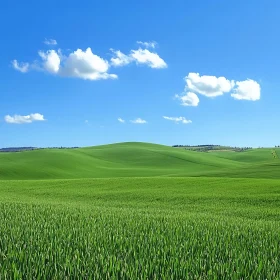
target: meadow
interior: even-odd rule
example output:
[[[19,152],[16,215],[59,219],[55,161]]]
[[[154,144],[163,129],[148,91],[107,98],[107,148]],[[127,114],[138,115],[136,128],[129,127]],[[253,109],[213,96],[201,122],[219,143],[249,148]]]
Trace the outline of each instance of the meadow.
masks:
[[[69,150],[43,150],[0,154],[0,279],[270,279],[280,279],[280,166],[279,159],[272,156],[272,149],[256,149],[240,152],[218,152],[204,153],[142,143],[125,143],[120,144]],[[279,149],[273,149],[278,154]]]

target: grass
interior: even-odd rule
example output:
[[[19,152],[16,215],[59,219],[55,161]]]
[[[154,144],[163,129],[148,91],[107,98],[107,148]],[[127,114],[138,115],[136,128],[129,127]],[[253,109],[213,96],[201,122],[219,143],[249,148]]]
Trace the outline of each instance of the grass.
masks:
[[[158,145],[128,143],[122,144],[72,150],[42,150],[29,152],[0,154],[0,255],[0,279],[269,279],[280,279],[279,263],[280,259],[280,198],[279,161],[273,158],[269,149],[265,150],[257,149],[235,154],[234,152],[203,153],[170,148]]]
[[[0,272],[3,277],[7,276],[16,279],[151,279],[276,279],[280,278],[279,269],[279,223],[261,221],[257,222],[244,219],[238,219],[230,220],[223,217],[219,219],[197,215],[182,216],[178,213],[170,215],[156,212],[141,213],[122,210],[118,212],[108,210],[88,212],[42,206],[34,206],[3,204],[1,208],[0,216],[2,222],[0,226],[2,234],[1,243]]]
[[[0,153],[0,179],[16,179],[20,180],[33,179],[66,179],[89,178],[136,177],[171,176],[180,177],[198,177],[202,176],[227,177],[246,177],[269,178],[280,178],[280,158],[274,159],[271,153],[271,149],[256,149],[243,152],[220,152],[204,153],[173,148],[160,145],[141,143],[121,143],[117,144],[69,150],[58,149],[29,151],[14,153]],[[263,169],[269,170],[269,173],[265,172],[258,173]]]

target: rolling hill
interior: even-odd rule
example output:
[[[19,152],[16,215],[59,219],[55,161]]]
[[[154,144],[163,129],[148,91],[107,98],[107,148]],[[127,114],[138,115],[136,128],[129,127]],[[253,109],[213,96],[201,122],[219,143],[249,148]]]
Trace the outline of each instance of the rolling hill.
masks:
[[[9,279],[67,279],[72,276],[76,279],[185,279],[186,274],[191,279],[261,279],[280,279],[278,260],[279,256],[280,160],[274,155],[280,152],[275,149],[254,149],[241,152],[223,151],[201,152],[145,143],[120,143],[110,145],[73,149],[44,149],[29,151],[0,153],[0,230],[1,234],[0,251],[0,274]]]
[[[206,153],[180,149],[160,145],[144,143],[122,143],[75,149],[45,149],[12,153],[0,153],[0,180],[12,179],[17,180],[28,179],[67,179],[90,178],[127,177],[149,177],[153,176],[194,177],[200,176],[205,177],[244,177],[267,178],[280,178],[280,162],[279,158],[273,158],[271,149],[255,149],[242,152],[216,152]],[[279,154],[279,149],[275,151]]]

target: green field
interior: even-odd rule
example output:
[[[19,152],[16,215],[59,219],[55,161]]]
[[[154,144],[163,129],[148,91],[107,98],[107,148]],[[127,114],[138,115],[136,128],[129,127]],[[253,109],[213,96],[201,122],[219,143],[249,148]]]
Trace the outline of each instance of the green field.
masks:
[[[0,279],[271,279],[280,279],[280,159],[273,156],[272,151],[280,155],[280,149],[254,149],[242,152],[216,152],[206,153],[142,143],[122,143],[118,144],[69,150],[57,149],[47,149],[14,153],[0,153]]]
[[[255,149],[242,152],[218,152],[204,153],[168,147],[160,145],[141,143],[123,143],[108,145],[76,149],[47,149],[31,151],[10,153],[0,153],[0,180],[12,179],[17,180],[50,179],[104,178],[127,177],[153,177],[157,176],[180,177],[229,177],[252,178],[280,178],[280,160],[272,157],[272,150],[280,155],[280,149]]]

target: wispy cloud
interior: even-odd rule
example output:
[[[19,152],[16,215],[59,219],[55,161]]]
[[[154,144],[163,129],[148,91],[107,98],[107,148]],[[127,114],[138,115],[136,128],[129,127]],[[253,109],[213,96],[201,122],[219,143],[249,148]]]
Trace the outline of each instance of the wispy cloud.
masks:
[[[198,106],[199,102],[199,98],[198,97],[195,93],[191,92],[185,92],[181,95],[175,95],[175,98],[180,100],[181,101],[181,105],[186,106]]]
[[[118,121],[122,123],[125,123],[125,120],[121,118],[118,118]]]
[[[16,60],[13,60],[12,63],[13,68],[18,71],[22,73],[25,73],[29,71],[29,67],[30,67],[29,63],[20,63]]]
[[[146,48],[155,48],[157,44],[158,43],[154,41],[148,42],[137,41],[137,44],[144,46]]]
[[[5,118],[4,118],[7,123],[14,124],[22,124],[31,123],[37,121],[45,121],[44,117],[43,115],[38,113],[33,113],[35,114],[25,115],[26,116],[19,115],[9,116],[11,115],[6,115]]]
[[[125,54],[118,50],[111,49],[114,55],[115,56],[111,58],[111,65],[117,67],[124,66],[134,62],[139,65],[141,64],[143,65],[147,65],[148,67],[156,69],[167,68],[167,63],[155,52],[148,50],[148,48],[154,48],[156,44],[155,42],[144,42],[138,41],[138,43],[145,46],[147,48],[141,48],[141,47],[135,50],[130,50],[129,54]]]
[[[136,124],[145,124],[148,122],[146,120],[139,118],[134,119],[136,120],[132,120],[129,122]]]
[[[57,41],[54,39],[45,39],[44,42],[44,44],[49,45],[57,45]]]
[[[119,67],[124,66],[132,62],[134,60],[128,55],[126,55],[119,50],[116,50],[112,49],[111,50],[114,54],[114,56],[115,57],[111,58],[111,64],[116,67]]]
[[[184,117],[171,117],[163,116],[163,118],[167,120],[174,121],[176,123],[178,123],[189,124],[193,122],[190,120],[188,120]]]

